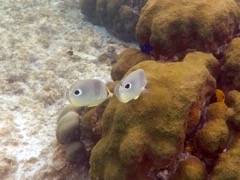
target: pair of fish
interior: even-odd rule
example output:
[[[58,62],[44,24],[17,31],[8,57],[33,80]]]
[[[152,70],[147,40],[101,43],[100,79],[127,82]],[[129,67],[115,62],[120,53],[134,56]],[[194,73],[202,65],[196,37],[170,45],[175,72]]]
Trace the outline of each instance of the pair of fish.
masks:
[[[84,80],[79,80],[74,83],[69,89],[67,89],[66,95],[67,99],[72,105],[77,106],[86,106],[91,107],[96,106],[103,102],[107,99],[113,95],[109,90],[105,84],[105,83],[100,80],[96,79],[88,79]],[[146,77],[144,71],[145,70],[139,69],[131,73],[121,80],[116,86],[114,90],[114,93],[119,100],[124,103],[126,103],[130,101],[130,100],[137,99],[144,90],[147,83]]]

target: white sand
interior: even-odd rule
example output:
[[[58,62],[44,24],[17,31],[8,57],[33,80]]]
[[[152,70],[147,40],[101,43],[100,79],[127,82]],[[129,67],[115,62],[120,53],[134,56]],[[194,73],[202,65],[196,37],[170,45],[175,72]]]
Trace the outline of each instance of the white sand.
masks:
[[[67,165],[64,159],[59,157],[57,153],[62,147],[58,145],[55,138],[56,120],[58,112],[65,104],[64,96],[64,92],[66,88],[78,79],[93,78],[98,78],[106,81],[110,80],[110,66],[103,62],[98,62],[98,57],[103,53],[107,52],[109,47],[115,47],[117,54],[124,48],[121,42],[117,40],[106,32],[103,28],[93,26],[85,21],[83,16],[79,10],[79,0],[57,0],[53,1],[49,0],[0,0],[0,179],[56,179],[56,174],[60,174],[62,168]],[[70,56],[67,52],[72,48],[74,55]],[[75,179],[69,177],[66,179]]]

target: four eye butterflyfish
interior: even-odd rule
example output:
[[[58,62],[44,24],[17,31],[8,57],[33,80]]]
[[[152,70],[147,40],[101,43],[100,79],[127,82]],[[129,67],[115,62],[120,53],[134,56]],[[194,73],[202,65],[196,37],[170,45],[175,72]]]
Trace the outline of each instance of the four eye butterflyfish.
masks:
[[[112,96],[112,94],[109,90],[105,84],[105,83],[100,80],[96,79],[87,79],[85,80],[79,80],[72,84],[70,88],[68,90],[67,88],[66,96],[68,101],[74,106],[80,107],[81,106],[86,106],[91,107],[96,106],[103,102],[107,99]]]
[[[114,93],[119,100],[120,101],[124,103],[126,103],[130,101],[130,100],[137,99],[144,90],[147,83],[147,81],[144,70],[142,69],[137,69],[125,77],[115,86]]]

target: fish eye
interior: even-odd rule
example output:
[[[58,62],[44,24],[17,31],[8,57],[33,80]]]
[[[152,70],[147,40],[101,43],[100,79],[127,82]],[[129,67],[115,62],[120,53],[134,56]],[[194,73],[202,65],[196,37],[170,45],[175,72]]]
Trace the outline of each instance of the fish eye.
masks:
[[[129,90],[131,87],[131,83],[127,83],[124,87],[125,89]]]
[[[77,89],[74,93],[75,96],[80,96],[82,94],[82,90],[81,89]]]

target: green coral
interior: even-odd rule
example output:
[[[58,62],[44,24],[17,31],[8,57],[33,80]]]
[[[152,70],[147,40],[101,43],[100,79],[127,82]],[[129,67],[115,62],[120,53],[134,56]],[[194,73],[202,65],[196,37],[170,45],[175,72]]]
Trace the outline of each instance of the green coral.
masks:
[[[119,54],[117,63],[115,64],[114,65],[111,71],[111,76],[114,81],[121,80],[128,70],[135,65],[143,61],[148,60],[152,57],[140,52],[136,49],[132,48],[128,48]]]
[[[198,134],[197,138],[199,147],[206,153],[215,153],[223,150],[226,146],[229,135],[229,132],[228,127],[224,119],[216,119],[211,121],[206,124],[205,125]]]
[[[93,148],[90,160],[90,174],[92,179],[119,180],[136,178],[136,174],[143,174],[147,175],[151,166],[161,169],[171,165],[181,152],[187,129],[187,124],[192,106],[194,102],[199,101],[199,111],[205,102],[205,98],[211,95],[215,90],[215,81],[206,67],[218,66],[218,61],[210,55],[198,52],[187,55],[183,62],[175,63],[162,63],[151,61],[145,61],[138,64],[129,70],[127,74],[137,69],[141,68],[145,71],[148,82],[146,86],[146,91],[142,93],[137,100],[133,100],[125,104],[118,101],[114,95],[110,101],[102,116],[102,128],[103,132],[102,137],[98,143]]]
[[[240,38],[236,38],[232,40],[228,47],[227,51],[225,55],[225,63],[223,67],[225,68],[223,68],[225,72],[222,79],[223,79],[223,81],[226,86],[226,88],[231,90],[235,89],[236,90],[240,90],[240,51],[239,53],[240,45]]]
[[[136,27],[136,38],[140,45],[149,44],[153,46],[153,52],[156,58],[159,59],[159,55],[164,55],[170,57],[172,57],[177,54],[186,54],[188,49],[193,49],[201,51],[217,53],[220,46],[231,40],[234,35],[237,34],[239,19],[240,21],[240,9],[234,0],[223,0],[201,1],[190,0],[186,1],[153,0],[147,2],[141,11],[140,17]]]
[[[197,157],[191,156],[186,159],[180,162],[177,169],[175,173],[170,179],[173,180],[177,180],[175,179],[182,180],[202,180],[206,179],[206,169],[204,163],[201,162]]]
[[[206,116],[207,121],[204,125],[202,129],[197,133],[197,135],[196,139],[198,147],[202,152],[204,154],[211,154],[221,152],[223,151],[227,144],[229,136],[229,130],[226,122],[229,116],[228,112],[228,108],[224,103],[220,102],[216,102],[209,105]]]
[[[227,97],[227,101],[226,103],[228,104],[232,111],[231,113],[231,117],[227,120],[230,122],[234,125],[235,128],[240,129],[240,92],[235,90],[230,92],[229,93]]]
[[[238,180],[240,177],[239,165],[240,163],[240,137],[239,133],[237,134],[235,134],[235,142],[233,146],[225,152],[221,154],[219,158],[216,163],[216,165],[213,170],[212,177],[211,179],[214,180],[227,180],[225,179]]]

